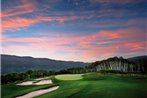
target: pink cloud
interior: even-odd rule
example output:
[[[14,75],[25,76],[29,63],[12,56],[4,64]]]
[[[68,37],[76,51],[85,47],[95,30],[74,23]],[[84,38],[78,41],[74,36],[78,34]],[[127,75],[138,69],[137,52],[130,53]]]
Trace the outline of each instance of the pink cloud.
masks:
[[[113,42],[113,40],[116,41],[116,40],[119,41],[121,39],[125,39],[124,41],[126,42],[126,40],[136,40],[138,38],[144,39],[145,37],[145,32],[142,30],[135,29],[131,30],[133,29],[129,29],[127,30],[122,30],[106,31],[102,31],[94,33],[94,34],[82,36],[71,36],[67,34],[66,33],[64,37],[63,33],[62,36],[55,36],[48,38],[48,37],[32,38],[9,38],[5,37],[5,41],[8,40],[6,41],[15,42],[31,42],[29,43],[38,42],[42,42],[40,41],[49,42],[58,42],[59,46],[61,43],[61,45],[67,43],[72,43],[77,42],[81,45],[88,45],[94,43],[92,42],[99,44],[108,44]],[[121,41],[122,43],[123,41],[123,40]],[[47,34],[46,36],[48,36]]]
[[[79,56],[85,58],[102,57],[102,58],[109,57],[117,55],[121,55],[123,56],[127,55],[140,54],[144,54],[145,50],[145,46],[147,45],[147,41],[143,38],[145,38],[144,31],[136,29],[129,29],[125,30],[121,30],[107,31],[103,31],[97,32],[93,34],[89,35],[74,37],[76,36],[70,36],[70,34],[68,38],[67,34],[64,37],[62,33],[62,36],[50,37],[51,38],[46,37],[32,38],[11,38],[4,36],[3,39],[2,38],[4,44],[6,44],[12,42],[19,42],[30,43],[26,45],[11,45],[3,47],[6,53],[7,52],[12,52],[15,51],[15,53],[18,52],[14,50],[20,50],[23,49],[23,51],[29,51],[30,53],[34,51],[35,50],[39,52],[40,54],[46,52],[49,54],[60,52],[64,52],[71,55],[75,55],[75,53]]]
[[[3,32],[7,30],[15,30],[13,31],[28,27],[41,22],[45,21],[49,22],[54,21],[63,22],[71,20],[77,19],[77,17],[72,17],[74,16],[68,17],[51,17],[47,16],[49,17],[42,17],[32,18],[34,19],[30,18],[8,18],[4,20],[2,20],[2,30]]]
[[[2,31],[3,31],[11,29],[9,30],[14,30],[17,29],[15,30],[19,29],[30,26],[33,24],[37,22],[37,20],[30,19],[24,18],[14,18],[16,19],[11,19],[3,20],[2,23]]]
[[[138,53],[143,54],[145,54],[145,46],[146,42],[144,41],[140,42],[132,42],[120,44],[117,44],[105,47],[93,47],[89,48],[89,50],[84,51],[82,54],[87,57],[101,56],[105,56],[105,57],[109,56],[109,57],[113,56],[124,55],[122,56],[127,55],[134,53],[135,54],[140,54]]]
[[[3,17],[1,18],[7,17],[19,15],[23,14],[32,13],[36,8],[35,3],[28,1],[24,1],[26,2],[22,2],[20,5],[11,7],[11,8],[4,10],[2,10],[1,16]]]

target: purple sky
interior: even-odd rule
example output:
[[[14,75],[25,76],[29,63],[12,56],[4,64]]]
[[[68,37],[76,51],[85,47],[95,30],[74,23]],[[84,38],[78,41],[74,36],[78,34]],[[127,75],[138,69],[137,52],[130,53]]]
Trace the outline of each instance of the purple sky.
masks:
[[[43,57],[48,58],[60,60],[66,60],[90,62],[103,59],[114,56],[120,56],[129,57],[141,55],[146,55],[147,45],[146,25],[147,19],[146,7],[147,3],[146,0],[2,0],[1,4],[2,30],[1,39],[2,37],[2,54],[9,54],[23,56]]]

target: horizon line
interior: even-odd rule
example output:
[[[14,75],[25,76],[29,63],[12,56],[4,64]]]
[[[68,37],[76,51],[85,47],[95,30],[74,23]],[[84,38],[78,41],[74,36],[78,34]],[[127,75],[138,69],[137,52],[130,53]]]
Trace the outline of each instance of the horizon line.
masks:
[[[120,56],[113,56],[100,60],[98,60],[91,62],[78,61],[70,60],[64,60],[54,59],[46,57],[39,57],[29,56],[21,55],[9,54],[3,53],[5,54],[1,53],[0,55],[2,56],[3,55],[15,56],[20,57],[28,57],[36,59],[45,59],[57,61],[61,61],[72,62],[78,62],[89,63],[93,63],[93,62],[105,60],[109,58],[116,57],[123,57],[125,59],[136,57],[143,56],[147,56],[147,55],[143,55],[133,56],[128,57]]]

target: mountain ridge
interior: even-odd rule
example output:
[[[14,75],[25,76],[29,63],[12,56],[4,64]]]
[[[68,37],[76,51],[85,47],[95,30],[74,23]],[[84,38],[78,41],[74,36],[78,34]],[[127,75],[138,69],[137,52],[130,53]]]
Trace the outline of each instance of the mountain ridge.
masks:
[[[100,61],[93,62],[90,66],[87,67],[93,69],[97,71],[104,70],[115,70],[123,72],[143,72],[147,71],[147,56],[138,56],[134,57],[125,59],[122,57],[113,57]]]
[[[70,68],[73,68],[84,67],[90,64],[91,63],[78,62],[68,61],[54,60],[46,58],[34,58],[29,56],[21,57],[22,56],[9,55],[1,54],[1,70],[2,68],[1,73],[4,74],[13,73],[17,73],[24,72],[28,70],[62,70]]]
[[[117,57],[117,56],[109,58],[99,61],[94,62],[92,63],[88,63],[73,61],[68,61],[56,60],[45,58],[36,58],[28,56],[21,56],[11,55],[1,54],[1,62],[2,66],[0,67],[2,68],[1,72],[2,74],[13,73],[17,73],[24,72],[30,70],[63,70],[73,68],[82,68],[86,67],[89,68],[93,68],[99,71],[99,70],[108,69],[118,70],[125,71],[138,71],[147,70],[147,55],[133,57],[129,58]],[[120,67],[121,66],[123,67]]]

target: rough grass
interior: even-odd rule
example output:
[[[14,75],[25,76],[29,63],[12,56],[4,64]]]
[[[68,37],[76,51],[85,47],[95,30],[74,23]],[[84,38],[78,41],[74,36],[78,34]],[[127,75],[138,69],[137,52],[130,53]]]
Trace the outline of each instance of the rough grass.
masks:
[[[1,98],[14,98],[14,97],[26,94],[32,91],[43,89],[44,89],[55,86],[58,84],[54,84],[42,85],[36,85],[22,86],[17,85],[13,84],[8,84],[6,85],[2,85],[1,88]]]

